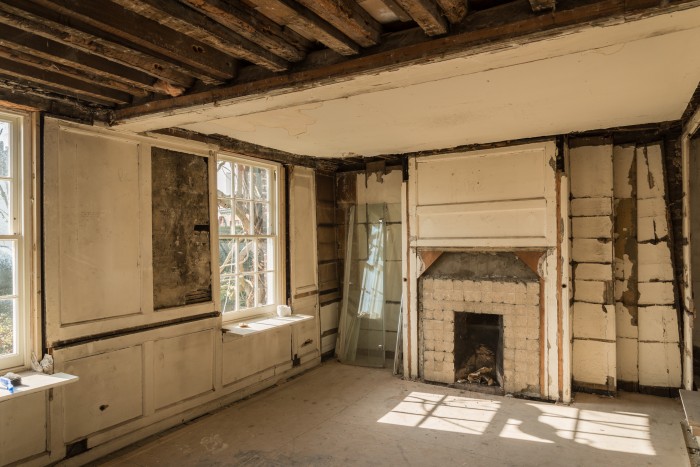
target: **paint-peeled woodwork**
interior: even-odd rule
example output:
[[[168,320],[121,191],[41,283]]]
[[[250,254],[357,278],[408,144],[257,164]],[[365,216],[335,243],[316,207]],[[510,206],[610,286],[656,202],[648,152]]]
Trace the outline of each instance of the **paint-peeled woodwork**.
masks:
[[[614,300],[614,280],[600,280],[613,275],[614,261],[613,180],[613,147],[607,140],[591,141],[597,144],[577,145],[569,151],[570,189],[572,200],[571,234],[572,238],[571,260],[573,264],[573,350],[572,375],[576,386],[615,391],[617,378],[616,335],[616,318]],[[587,210],[582,213],[580,207],[573,204],[583,201]],[[607,270],[598,277],[593,276],[602,269]],[[578,276],[583,272],[585,279]]]

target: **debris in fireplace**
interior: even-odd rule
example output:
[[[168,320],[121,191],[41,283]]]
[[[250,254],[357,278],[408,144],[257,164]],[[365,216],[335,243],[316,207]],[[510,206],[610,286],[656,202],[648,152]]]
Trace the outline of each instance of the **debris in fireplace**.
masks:
[[[495,353],[484,344],[479,344],[474,351],[473,355],[470,356],[462,367],[455,374],[458,383],[474,383],[492,386],[497,384],[495,371],[496,363],[496,358]]]

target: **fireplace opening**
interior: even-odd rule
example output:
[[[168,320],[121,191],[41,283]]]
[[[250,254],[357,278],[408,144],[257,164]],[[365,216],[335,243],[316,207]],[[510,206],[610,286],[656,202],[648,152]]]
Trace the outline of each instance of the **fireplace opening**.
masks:
[[[503,317],[500,315],[459,312],[454,314],[454,352],[455,382],[462,384],[476,384],[503,388]]]

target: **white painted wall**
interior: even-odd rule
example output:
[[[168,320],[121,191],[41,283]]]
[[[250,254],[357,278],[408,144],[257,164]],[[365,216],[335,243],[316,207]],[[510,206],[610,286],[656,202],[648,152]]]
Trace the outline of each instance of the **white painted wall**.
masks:
[[[665,187],[666,183],[660,144],[616,146],[603,141],[596,145],[578,146],[570,149],[573,286],[573,378],[576,386],[600,390],[615,391],[621,383],[658,388],[678,388],[681,384],[681,360],[673,267],[669,235],[670,229]],[[630,236],[630,243],[619,242],[621,236]]]

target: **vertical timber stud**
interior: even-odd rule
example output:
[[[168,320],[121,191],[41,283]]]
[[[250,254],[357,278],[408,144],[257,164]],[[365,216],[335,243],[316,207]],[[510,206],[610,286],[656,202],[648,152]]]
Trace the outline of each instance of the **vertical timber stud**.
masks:
[[[407,210],[406,235],[408,247],[408,306],[405,314],[408,332],[405,336],[406,340],[404,352],[407,367],[409,371],[404,373],[411,379],[419,378],[418,371],[418,271],[417,233],[417,221],[416,217],[417,211],[417,157],[411,157],[408,162],[409,172],[407,195]]]
[[[682,137],[682,172],[683,194],[683,222],[682,226],[683,232],[683,298],[682,302],[683,310],[683,385],[685,390],[692,390],[694,377],[693,360],[693,329],[695,310],[693,292],[692,247],[693,240],[691,226],[691,185],[691,177],[695,170],[691,171],[691,139],[700,128],[700,109],[691,118],[684,129]],[[692,165],[693,169],[697,166],[697,162]]]
[[[564,403],[571,403],[571,361],[572,338],[571,325],[571,308],[570,304],[571,294],[571,266],[570,262],[571,254],[570,227],[569,181],[568,146],[565,142],[563,149],[564,167],[559,179],[559,216],[558,220],[561,230],[558,238],[560,254],[560,282],[559,287],[560,291],[559,314],[559,345],[560,359],[559,363],[560,385],[560,401]]]

